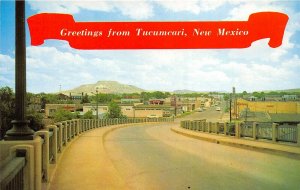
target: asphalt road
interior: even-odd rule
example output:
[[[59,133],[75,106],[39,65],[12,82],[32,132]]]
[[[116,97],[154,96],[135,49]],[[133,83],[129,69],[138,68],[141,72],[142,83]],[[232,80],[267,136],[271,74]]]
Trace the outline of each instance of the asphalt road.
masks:
[[[208,109],[202,112],[194,112],[194,113],[183,118],[182,119],[184,120],[189,120],[206,119],[208,121],[215,122],[220,121],[221,117],[222,119],[223,111],[217,111],[216,112],[215,107],[210,107],[212,108],[206,108]],[[181,119],[177,119],[177,120],[181,120]]]
[[[128,127],[119,129],[107,135],[104,142],[105,149],[120,175],[125,181],[129,189],[164,189],[207,189],[211,190],[216,189],[252,189],[290,189],[300,189],[300,161],[290,158],[221,145],[199,140],[193,139],[179,135],[170,131],[170,124],[161,124],[159,125],[145,125]],[[192,117],[199,117],[194,115]]]

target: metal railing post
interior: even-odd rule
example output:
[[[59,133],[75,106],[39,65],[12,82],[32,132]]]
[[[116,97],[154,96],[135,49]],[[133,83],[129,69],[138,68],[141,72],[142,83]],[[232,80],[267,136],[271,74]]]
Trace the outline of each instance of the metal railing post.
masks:
[[[229,123],[225,122],[224,123],[224,135],[226,136],[227,135],[227,131],[228,125],[227,124]]]
[[[58,135],[57,139],[58,145],[58,151],[61,152],[62,152],[62,147],[63,141],[62,143],[63,136],[62,138],[63,132],[62,133],[63,129],[62,123],[57,123],[58,131]]]
[[[255,121],[253,124],[253,139],[256,140],[257,136],[257,124]]]
[[[235,136],[236,138],[240,138],[241,136],[240,132],[241,130],[240,124],[242,123],[236,121],[235,124]]]
[[[58,153],[57,147],[58,147],[57,145],[58,141],[57,130],[57,126],[55,125],[49,125],[48,128],[49,132],[51,129],[52,133],[53,131],[51,144],[48,145],[52,147],[51,150],[49,147],[49,150],[53,151],[48,153],[53,155],[53,157],[52,163],[55,164],[57,161],[57,151]]]
[[[272,141],[275,142],[277,141],[278,135],[278,124],[274,123],[272,125]]]
[[[297,145],[300,146],[300,124],[298,124],[297,127]]]
[[[68,141],[67,136],[67,122],[65,121],[64,120],[63,125],[64,137],[63,135],[64,143],[65,147],[66,146],[68,142],[66,141]]]
[[[42,137],[44,139],[44,143],[42,145],[42,166],[43,180],[46,182],[50,181],[49,180],[49,132],[47,131],[37,131],[35,134]]]
[[[216,134],[219,134],[219,129],[220,123],[217,123],[216,128]]]

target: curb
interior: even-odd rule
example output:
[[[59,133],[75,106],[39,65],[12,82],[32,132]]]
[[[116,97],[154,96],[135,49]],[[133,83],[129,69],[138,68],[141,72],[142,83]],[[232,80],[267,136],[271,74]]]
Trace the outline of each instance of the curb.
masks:
[[[191,131],[183,131],[183,129],[178,129],[178,127],[171,127],[171,131],[184,136],[200,140],[202,140],[218,144],[240,148],[246,149],[254,151],[272,154],[282,156],[284,156],[295,159],[300,160],[300,150],[299,152],[295,152],[277,149],[269,148],[271,147],[258,146],[252,145],[247,143],[248,140],[245,139],[243,143],[241,142],[236,142],[228,141],[230,137],[223,137],[211,134],[210,133],[210,137],[201,136],[201,133],[197,134],[188,133]]]

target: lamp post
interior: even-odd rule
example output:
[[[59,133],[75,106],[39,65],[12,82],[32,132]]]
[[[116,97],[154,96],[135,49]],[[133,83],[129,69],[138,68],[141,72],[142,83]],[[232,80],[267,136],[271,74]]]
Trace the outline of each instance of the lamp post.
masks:
[[[4,138],[6,140],[32,140],[34,136],[34,131],[28,127],[29,121],[25,120],[26,104],[26,46],[25,23],[25,0],[16,0],[15,3],[15,97],[16,95],[15,102],[15,119],[11,122],[13,125],[12,129],[8,130]]]

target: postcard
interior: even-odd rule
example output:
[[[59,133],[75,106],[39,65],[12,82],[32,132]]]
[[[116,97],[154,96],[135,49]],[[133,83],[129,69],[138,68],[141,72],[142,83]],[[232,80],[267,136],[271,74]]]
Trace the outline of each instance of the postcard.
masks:
[[[0,0],[0,82],[1,150],[0,163],[2,176],[1,189],[17,183],[14,189],[88,189],[295,189],[299,189],[300,165],[300,45],[300,1],[244,0],[86,0]],[[10,170],[18,177],[7,177]]]

